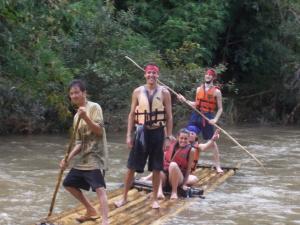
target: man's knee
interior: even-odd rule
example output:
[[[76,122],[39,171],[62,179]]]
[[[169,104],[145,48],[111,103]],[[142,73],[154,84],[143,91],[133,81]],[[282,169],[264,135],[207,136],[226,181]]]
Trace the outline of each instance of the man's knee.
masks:
[[[96,193],[100,196],[105,196],[106,194],[106,189],[103,187],[99,187],[95,189]]]
[[[171,162],[169,166],[169,170],[170,172],[175,170],[179,169],[179,167],[177,163],[175,162]]]

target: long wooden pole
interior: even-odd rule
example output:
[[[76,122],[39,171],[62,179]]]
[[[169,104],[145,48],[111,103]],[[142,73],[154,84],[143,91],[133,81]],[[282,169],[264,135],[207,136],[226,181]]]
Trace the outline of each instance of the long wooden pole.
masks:
[[[265,168],[261,162],[251,153],[237,141],[227,132],[219,126],[217,124],[213,124],[213,126],[214,126],[220,130],[231,140],[237,145],[250,155],[264,170],[266,172]],[[209,121],[209,119],[200,111],[193,105],[189,102],[186,100],[184,100],[184,104],[185,103],[195,111],[202,116],[205,120]],[[177,96],[179,96],[179,94],[177,93],[171,88],[162,82],[158,80],[158,83],[164,86],[171,92]],[[126,56],[124,57],[129,60],[136,66],[143,71],[145,70],[141,67],[133,60],[130,57]]]
[[[53,214],[52,213],[54,206],[56,198],[57,193],[60,186],[60,185],[62,178],[64,170],[65,169],[61,168],[58,176],[56,185],[55,190],[53,194],[53,195],[50,207],[48,214],[48,218],[49,217]],[[64,157],[65,162],[67,162],[67,160],[72,149],[76,136],[76,135],[80,121],[81,120],[79,117],[78,119],[75,126],[74,130],[72,134],[68,148],[66,153]]]

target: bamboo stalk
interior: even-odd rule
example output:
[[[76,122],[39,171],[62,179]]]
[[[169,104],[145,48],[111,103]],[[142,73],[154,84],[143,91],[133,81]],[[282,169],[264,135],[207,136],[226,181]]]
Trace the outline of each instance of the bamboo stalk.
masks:
[[[218,179],[205,190],[204,191],[205,195],[206,194],[213,191],[213,190],[217,188],[218,184],[219,185],[235,173],[234,170],[229,170],[228,172]]]
[[[114,217],[113,220],[110,221],[110,225],[123,224],[128,224],[128,220],[129,220],[138,216],[144,215],[143,214],[143,210],[149,210],[150,206],[149,207],[150,202],[146,200],[149,199],[149,196],[144,196],[140,198],[139,198],[134,207],[130,207],[120,213],[119,213],[118,217]]]
[[[227,172],[209,187],[207,188],[209,189],[205,190],[205,194],[213,191],[214,190],[222,183],[230,177],[234,175],[236,173],[236,169],[234,168],[227,171]],[[236,167],[238,169],[240,168],[241,164],[242,163],[238,163]]]
[[[227,173],[227,170],[222,173],[215,173],[214,176],[211,176],[210,179],[209,179],[205,182],[202,184],[202,187],[204,188],[202,188],[204,191],[219,179]]]
[[[60,185],[62,178],[64,170],[65,169],[61,168],[58,176],[56,185],[55,190],[53,194],[51,203],[47,218],[51,216],[52,214],[55,202],[57,193],[60,186]],[[68,148],[64,157],[65,162],[67,162],[67,160],[71,151],[73,147],[74,141],[75,143],[76,133],[81,119],[79,118],[78,118],[73,132],[72,134]]]
[[[200,180],[199,180],[195,186],[199,186],[201,187],[208,181],[217,174],[215,171],[210,171],[207,175]]]
[[[207,168],[211,169],[212,168],[216,168],[216,167],[210,164],[197,164],[197,168],[203,168],[201,169]],[[232,169],[236,170],[240,168],[227,166],[222,166],[222,169],[226,169],[227,170]]]
[[[140,210],[138,216],[132,218],[126,222],[126,225],[138,225],[145,224],[145,222],[150,220],[150,222],[155,221],[157,218],[162,216],[168,214],[169,210],[173,209],[172,205],[176,204],[176,201],[172,201],[166,200],[160,203],[160,209],[154,209],[150,208],[150,204],[148,207],[144,207],[141,211]]]
[[[201,172],[197,172],[193,175],[196,175],[199,181],[204,178],[211,172],[210,169],[207,168],[200,171]]]
[[[177,214],[191,206],[194,202],[191,200],[190,200],[180,207],[176,208],[173,212],[165,215],[161,217],[157,220],[150,224],[153,225],[160,225],[164,223],[167,219]],[[218,177],[214,184],[211,185],[211,187],[208,187],[204,194],[206,194],[212,191],[220,184],[233,175],[235,170],[234,169],[230,169],[226,174],[224,174],[220,177]],[[205,181],[209,180],[212,175],[213,177],[214,173],[215,172],[211,173],[210,172],[209,176],[204,178]],[[201,184],[204,181],[200,181]]]
[[[57,223],[70,224],[66,221],[74,221],[70,223],[73,224],[78,215],[82,215],[85,214],[85,207],[81,204],[79,204],[75,209],[67,211],[67,212],[54,216],[53,216],[47,221],[52,223],[56,222]],[[113,208],[113,202],[120,198],[120,194],[121,195],[123,191],[120,187],[120,189],[116,189],[116,190],[108,194],[108,197],[112,197],[113,198],[109,198],[108,205],[109,203],[109,208]],[[138,197],[138,191],[134,189],[133,189],[128,192],[128,196],[129,200],[133,200]],[[99,202],[97,198],[96,198],[92,200],[91,201],[92,205],[96,208],[99,206]]]
[[[162,213],[158,212],[154,214],[152,213],[147,212],[145,213],[145,217],[136,221],[131,225],[148,225],[155,221],[163,216],[169,215],[167,214],[171,211],[169,210],[165,210],[164,213]],[[174,205],[169,205],[169,207],[173,209],[174,207]]]
[[[109,217],[113,217],[113,216],[122,212],[130,209],[134,207],[138,204],[145,201],[145,200],[149,198],[149,194],[147,195],[145,195],[141,196],[143,195],[137,196],[139,197],[134,200],[129,202],[123,206],[118,208],[116,208],[112,211],[109,213]],[[117,219],[121,216],[117,215],[116,218]]]
[[[154,223],[149,223],[147,224],[156,225],[160,225],[164,223],[167,219],[175,215],[176,215],[191,205],[191,202],[184,201],[180,201],[182,202],[179,202],[176,208],[173,207],[173,208],[169,210],[169,213],[167,213],[162,216],[154,221],[152,222]]]
[[[120,188],[108,193],[109,199],[108,201],[110,209],[109,216],[109,221],[111,225],[131,225],[136,224],[140,225],[155,224],[160,224],[168,218],[184,210],[194,202],[193,199],[186,199],[170,200],[167,196],[164,200],[160,200],[160,209],[158,210],[151,209],[151,198],[148,197],[152,194],[150,193],[147,194],[143,191],[139,192],[134,188],[128,192],[128,198],[129,202],[125,205],[119,208],[113,207],[113,202],[121,198],[124,189]],[[200,168],[195,171],[195,175],[200,179],[196,186],[205,184],[204,191],[206,194],[212,191],[219,185],[234,174],[235,169],[240,167],[238,166],[234,168],[225,170],[223,175],[217,174],[215,170],[211,170],[208,168]],[[59,214],[61,218],[50,222],[57,224],[72,225],[76,223],[75,220],[78,216],[78,214],[83,214],[85,209],[81,204],[80,206],[75,209],[69,211],[68,213]],[[95,221],[84,222],[87,225],[93,225],[101,223],[101,217]],[[100,205],[96,199],[92,201],[94,206]],[[53,216],[50,218],[60,218],[57,216]],[[66,215],[63,218],[62,215]]]

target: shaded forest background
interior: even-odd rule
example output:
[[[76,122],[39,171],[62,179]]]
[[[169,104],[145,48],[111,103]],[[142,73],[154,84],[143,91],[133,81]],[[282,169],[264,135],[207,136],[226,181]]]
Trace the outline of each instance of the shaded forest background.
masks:
[[[87,82],[90,99],[97,102],[102,106],[109,129],[116,131],[126,127],[132,89],[144,82],[143,73],[123,56],[127,55],[143,66],[148,62],[156,62],[161,68],[161,80],[178,92],[190,99],[194,98],[196,88],[202,81],[203,70],[207,67],[215,67],[219,73],[218,82],[222,89],[224,100],[224,114],[220,122],[230,124],[250,123],[296,125],[300,125],[300,2],[296,0],[226,0],[141,0],[137,1],[129,0],[101,1],[97,0],[1,0],[0,8],[0,134],[19,133],[57,133],[69,128],[72,116],[66,90],[69,81],[75,78],[82,78]],[[191,111],[173,97],[175,124],[187,120]]]

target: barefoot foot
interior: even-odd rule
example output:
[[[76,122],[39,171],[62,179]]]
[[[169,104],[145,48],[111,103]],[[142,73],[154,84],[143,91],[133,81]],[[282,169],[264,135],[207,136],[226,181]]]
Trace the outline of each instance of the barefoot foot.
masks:
[[[102,220],[102,225],[108,225],[108,223],[109,225],[108,220]]]
[[[115,207],[117,208],[121,207],[127,203],[127,200],[121,199],[121,200],[114,202]]]
[[[151,205],[152,209],[159,209],[160,207],[159,203],[157,201],[153,201],[152,206]]]
[[[216,167],[217,173],[224,173],[224,171],[220,168],[222,167]]]
[[[157,198],[160,200],[164,200],[165,198],[164,194],[162,193],[158,193]]]
[[[175,200],[179,198],[178,197],[177,193],[173,193],[172,191],[170,198],[171,200]]]

